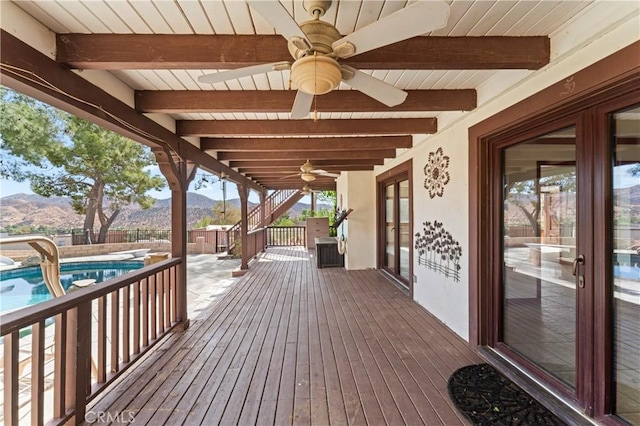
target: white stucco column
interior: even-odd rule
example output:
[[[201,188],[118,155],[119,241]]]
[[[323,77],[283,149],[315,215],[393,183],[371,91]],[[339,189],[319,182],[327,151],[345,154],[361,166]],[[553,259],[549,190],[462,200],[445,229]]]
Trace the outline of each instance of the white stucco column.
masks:
[[[354,209],[350,216],[337,228],[338,236],[344,234],[346,241],[345,268],[349,270],[356,270],[376,268],[376,183],[373,171],[352,171],[350,172],[342,172],[337,182],[337,205],[340,210]]]

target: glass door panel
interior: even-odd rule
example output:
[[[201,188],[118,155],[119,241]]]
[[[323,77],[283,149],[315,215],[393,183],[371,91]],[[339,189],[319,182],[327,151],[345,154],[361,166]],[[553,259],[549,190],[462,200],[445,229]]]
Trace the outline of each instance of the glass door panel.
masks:
[[[511,349],[571,388],[575,388],[576,380],[576,281],[572,268],[576,255],[577,195],[575,127],[571,127],[506,148],[503,152],[503,190],[502,233],[503,243],[502,314],[499,339]]]
[[[399,275],[404,279],[409,280],[409,271],[411,236],[410,232],[409,189],[409,183],[407,179],[398,183],[399,201],[399,269]]]
[[[395,273],[395,241],[396,243],[395,234],[396,229],[395,216],[395,184],[390,184],[385,187],[385,232],[384,251],[385,249],[384,258],[384,267],[393,273]]]
[[[613,114],[613,155],[613,213],[612,272],[613,282],[612,291],[614,327],[613,334],[613,371],[615,399],[615,413],[632,424],[640,424],[640,107]]]

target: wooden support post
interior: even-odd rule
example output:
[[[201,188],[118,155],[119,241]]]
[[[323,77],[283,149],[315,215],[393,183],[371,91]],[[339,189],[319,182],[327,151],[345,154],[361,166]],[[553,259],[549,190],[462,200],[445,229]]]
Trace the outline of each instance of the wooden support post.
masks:
[[[186,210],[187,190],[196,173],[197,165],[182,159],[172,152],[163,150],[154,150],[158,166],[167,180],[172,193],[171,211],[172,215],[171,219],[172,229],[171,237],[172,243],[171,253],[173,258],[182,258],[183,266],[177,269],[176,280],[176,321],[183,323],[183,329],[187,329],[189,325],[189,320],[187,316],[187,287],[186,266],[187,244],[187,223]]]
[[[270,224],[266,217],[266,199],[267,195],[266,190],[259,192],[260,202],[260,226],[263,230],[263,243],[261,249],[262,252],[264,252],[266,248],[267,234],[268,231],[267,226]]]
[[[310,195],[311,197],[311,204],[310,208],[312,213],[312,216],[315,212],[316,208],[316,194],[313,192],[312,191]]]
[[[261,191],[260,193],[259,191],[260,213],[260,228],[264,228],[269,225],[266,216],[266,207],[265,203],[266,197],[266,191]]]
[[[240,198],[241,204],[241,237],[242,251],[241,270],[245,270],[248,269],[248,264],[249,258],[248,254],[249,250],[247,233],[248,234],[248,190],[247,186],[243,185],[238,185],[238,190]]]
[[[172,201],[171,205],[172,215],[172,251],[171,249],[172,258],[178,257],[182,257],[184,262],[186,262],[187,249],[186,232],[186,190],[172,191]],[[179,268],[177,276],[177,292],[176,296],[177,320],[184,323],[184,329],[188,328],[189,322],[187,315],[187,297],[186,285],[187,281],[186,272],[186,268]]]

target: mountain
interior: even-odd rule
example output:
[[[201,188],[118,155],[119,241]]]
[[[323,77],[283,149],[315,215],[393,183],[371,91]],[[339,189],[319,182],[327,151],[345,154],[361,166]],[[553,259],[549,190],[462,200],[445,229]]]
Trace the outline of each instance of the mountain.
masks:
[[[0,199],[0,226],[4,227],[8,225],[33,226],[44,226],[56,228],[70,228],[77,227],[81,228],[83,223],[83,217],[75,213],[71,207],[68,198],[60,197],[45,198],[34,194],[15,194]]]
[[[41,226],[61,229],[82,228],[84,216],[76,214],[71,207],[67,197],[55,197],[47,198],[32,194],[15,194],[0,198],[0,227],[13,226]],[[110,229],[171,229],[171,198],[158,200],[150,209],[142,210],[136,205],[124,207]],[[210,214],[215,203],[222,200],[215,200],[200,194],[188,192],[187,197],[187,227],[191,228],[200,220]],[[290,211],[291,216],[299,216],[303,209],[309,209],[311,205],[304,203],[297,203]],[[240,208],[240,201],[237,197],[226,201],[227,205]],[[249,202],[249,209],[254,208],[257,204]]]

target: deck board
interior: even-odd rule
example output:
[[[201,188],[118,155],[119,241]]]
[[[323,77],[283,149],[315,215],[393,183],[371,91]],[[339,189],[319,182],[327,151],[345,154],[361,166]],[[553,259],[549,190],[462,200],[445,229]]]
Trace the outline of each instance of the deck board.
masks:
[[[457,367],[482,361],[466,343],[409,298],[377,271],[346,271],[342,268],[315,268],[315,257],[302,248],[269,248],[227,294],[206,308],[188,331],[172,334],[91,405],[91,410],[111,413],[133,411],[138,424],[253,424],[302,425],[321,424],[344,425],[381,424],[467,424],[448,400],[446,385],[448,377]]]

